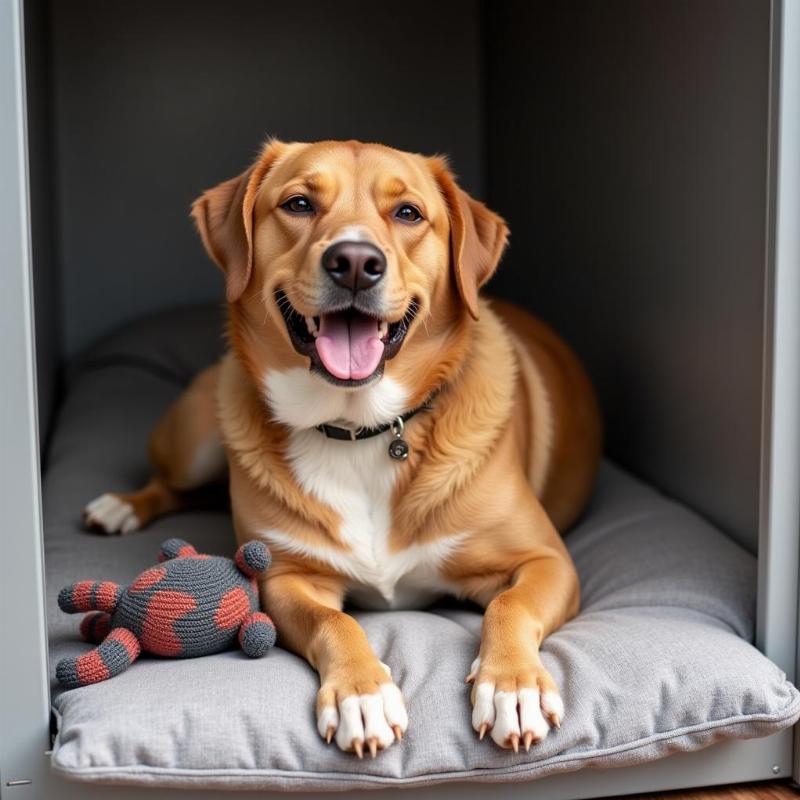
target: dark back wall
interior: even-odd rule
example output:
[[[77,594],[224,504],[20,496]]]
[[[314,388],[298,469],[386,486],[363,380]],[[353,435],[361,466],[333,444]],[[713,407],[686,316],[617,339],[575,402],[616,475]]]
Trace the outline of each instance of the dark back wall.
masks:
[[[423,15],[402,6],[351,0],[280,3],[270,0],[172,2],[105,0],[50,1],[43,6],[49,45],[40,64],[50,65],[50,110],[34,105],[35,118],[50,123],[55,271],[36,283],[57,296],[36,306],[53,311],[40,332],[56,336],[63,358],[125,320],[159,308],[221,298],[221,278],[203,253],[188,217],[189,203],[205,188],[242,171],[268,133],[289,139],[372,138],[407,149],[450,153],[466,187],[500,210],[512,224],[512,246],[492,288],[528,306],[560,330],[583,357],[598,388],[607,425],[608,455],[707,515],[754,549],[757,531],[762,373],[765,203],[770,6],[768,0],[640,0],[532,2],[443,0],[425,6]]]
[[[561,331],[584,358],[600,393],[607,429],[607,453],[620,462],[700,510],[755,549],[758,515],[764,293],[770,9],[768,0],[617,0],[605,3],[565,1],[556,3],[494,2],[487,4],[489,200],[512,224],[511,248],[492,288],[525,304]]]
[[[408,150],[450,153],[465,185],[479,194],[482,188],[482,73],[478,3],[447,0],[426,5],[423,25],[412,7],[355,0],[282,2],[260,0],[169,2],[156,0],[74,0],[49,3],[53,97],[55,187],[58,212],[56,242],[60,260],[64,351],[68,356],[120,322],[159,308],[221,298],[221,278],[201,250],[188,216],[190,202],[204,189],[243,170],[257,153],[261,141],[271,133],[291,141],[333,138],[376,140]]]

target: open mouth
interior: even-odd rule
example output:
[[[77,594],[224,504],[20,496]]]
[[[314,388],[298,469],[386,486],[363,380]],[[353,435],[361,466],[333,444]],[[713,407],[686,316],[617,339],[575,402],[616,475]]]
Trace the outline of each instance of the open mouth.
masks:
[[[382,373],[384,362],[398,353],[418,309],[418,303],[413,299],[401,320],[391,323],[360,311],[353,306],[346,309],[324,313],[317,316],[303,316],[292,306],[283,290],[276,293],[276,301],[283,317],[293,345],[299,354],[310,357],[312,368],[334,383],[351,387],[363,385]]]

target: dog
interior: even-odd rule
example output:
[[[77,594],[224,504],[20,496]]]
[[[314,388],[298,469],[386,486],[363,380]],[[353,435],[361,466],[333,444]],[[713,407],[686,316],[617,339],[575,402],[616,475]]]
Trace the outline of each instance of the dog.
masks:
[[[403,695],[355,620],[342,610],[346,599],[367,608],[421,608],[443,593],[469,599],[485,609],[479,650],[470,672],[473,729],[503,748],[528,749],[561,723],[565,711],[558,688],[539,657],[541,641],[578,612],[579,578],[560,535],[577,520],[592,490],[601,450],[601,424],[594,391],[577,358],[551,329],[519,308],[478,295],[497,267],[510,235],[504,220],[460,188],[443,157],[426,157],[371,143],[327,141],[311,144],[269,141],[246,172],[207,191],[193,204],[192,215],[207,253],[225,274],[229,349],[221,361],[201,372],[153,429],[148,449],[156,476],[138,492],[105,494],[86,506],[87,523],[108,533],[134,531],[161,514],[187,507],[198,488],[228,476],[237,541],[263,540],[273,552],[273,566],[261,584],[262,601],[277,625],[283,645],[305,658],[320,675],[315,717],[321,737],[358,756],[387,748],[402,737],[409,723]]]

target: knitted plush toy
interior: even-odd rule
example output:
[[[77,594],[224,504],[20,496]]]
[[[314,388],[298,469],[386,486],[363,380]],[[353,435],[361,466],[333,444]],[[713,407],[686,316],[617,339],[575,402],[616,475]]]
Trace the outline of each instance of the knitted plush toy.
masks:
[[[276,632],[270,617],[260,612],[255,576],[266,572],[271,562],[269,550],[262,542],[250,541],[238,549],[234,559],[198,554],[194,547],[183,540],[174,538],[162,543],[159,559],[162,563],[143,572],[126,588],[112,582],[83,581],[64,588],[57,597],[60,608],[67,613],[90,611],[81,622],[81,633],[86,640],[99,645],[81,657],[61,659],[56,668],[57,680],[68,689],[98,682],[121,673],[144,651],[155,655],[173,657],[195,657],[219,652],[231,646],[237,637],[242,650],[250,657],[262,657],[275,642]]]

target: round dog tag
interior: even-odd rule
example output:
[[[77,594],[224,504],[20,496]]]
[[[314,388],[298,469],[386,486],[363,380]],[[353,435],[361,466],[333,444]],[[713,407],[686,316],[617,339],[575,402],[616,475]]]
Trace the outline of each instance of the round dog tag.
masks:
[[[408,443],[402,437],[404,427],[404,423],[402,417],[398,417],[391,423],[391,431],[394,437],[393,441],[390,444],[388,450],[390,457],[396,460],[404,460],[408,459],[409,449]]]
[[[409,447],[407,442],[403,439],[398,437],[390,443],[388,450],[390,457],[396,460],[403,460],[407,459],[409,452]]]

